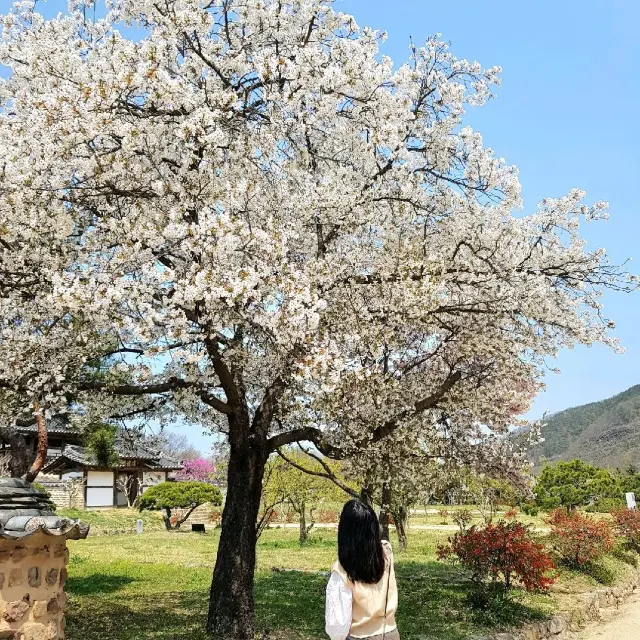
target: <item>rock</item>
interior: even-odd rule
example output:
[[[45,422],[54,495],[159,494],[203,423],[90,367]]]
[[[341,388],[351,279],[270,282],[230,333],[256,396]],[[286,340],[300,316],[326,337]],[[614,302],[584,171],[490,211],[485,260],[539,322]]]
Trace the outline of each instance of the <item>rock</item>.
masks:
[[[41,571],[39,567],[30,567],[28,573],[28,583],[30,587],[36,588],[40,586],[42,582],[42,578]]]
[[[45,581],[47,585],[52,586],[56,584],[58,580],[59,570],[56,568],[52,568],[47,571],[45,575]]]
[[[48,632],[47,639],[50,640],[56,640],[58,637],[58,626],[57,621],[53,620],[49,622],[47,630]]]
[[[26,547],[23,545],[17,545],[14,549],[12,555],[12,560],[17,563],[22,561],[26,557],[28,552]]]
[[[0,629],[0,640],[17,640],[18,638],[18,632],[11,629]]]
[[[502,633],[494,635],[495,640],[517,640],[515,636],[513,634],[507,633]]]
[[[40,623],[26,623],[21,630],[21,634],[22,640],[50,640],[49,630],[48,626]]]
[[[0,572],[0,591],[4,586],[5,576],[3,572]]]
[[[67,570],[68,569],[64,568],[60,570],[60,576],[59,581],[60,587],[64,587],[66,583],[67,579]]]
[[[59,605],[58,600],[57,598],[53,598],[48,601],[47,605],[47,609],[48,613],[58,613],[60,609]]]
[[[53,554],[55,558],[60,558],[65,556],[66,547],[66,543],[57,543],[54,548],[53,553]]]
[[[11,570],[9,577],[9,587],[18,586],[22,585],[24,581],[23,577],[23,573],[20,568],[16,568]]]
[[[548,621],[548,630],[551,635],[557,635],[565,631],[567,626],[565,620],[560,617],[555,617]]]
[[[47,609],[48,603],[47,601],[35,601],[32,612],[33,618],[36,619],[41,618],[47,615],[48,611]]]
[[[17,622],[23,619],[29,610],[30,606],[29,601],[21,600],[7,603],[3,618],[8,622]]]
[[[541,638],[538,625],[530,625],[523,629],[521,633],[522,640],[540,640]]]
[[[60,611],[64,612],[66,610],[67,606],[67,594],[63,591],[58,597],[58,603]]]

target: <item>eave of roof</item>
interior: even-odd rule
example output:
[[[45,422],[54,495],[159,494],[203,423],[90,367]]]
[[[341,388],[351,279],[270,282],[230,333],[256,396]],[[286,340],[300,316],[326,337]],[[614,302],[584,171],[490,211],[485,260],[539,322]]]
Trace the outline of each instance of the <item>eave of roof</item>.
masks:
[[[64,468],[68,466],[78,466],[90,469],[98,469],[103,467],[97,463],[94,455],[85,448],[73,445],[67,445],[61,454],[48,463],[43,469],[43,473],[48,473],[60,468]],[[143,458],[118,452],[121,459],[118,463],[109,468],[117,469],[136,468],[147,468],[152,471],[171,471],[178,470],[182,468],[180,464],[167,458],[159,457],[152,458],[148,457]]]

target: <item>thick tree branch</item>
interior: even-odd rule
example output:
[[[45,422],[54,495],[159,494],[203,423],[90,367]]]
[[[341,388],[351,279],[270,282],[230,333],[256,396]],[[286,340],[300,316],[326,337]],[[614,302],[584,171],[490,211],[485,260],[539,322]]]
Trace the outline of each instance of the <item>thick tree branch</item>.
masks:
[[[189,388],[194,389],[203,402],[220,412],[228,415],[232,413],[233,409],[229,404],[204,390],[198,390],[196,385],[179,378],[172,378],[163,383],[144,385],[122,385],[110,386],[105,383],[97,381],[91,381],[79,384],[78,389],[82,391],[95,390],[104,392],[119,396],[138,396],[160,394]]]
[[[438,390],[415,404],[414,409],[410,412],[399,415],[376,428],[370,436],[355,444],[356,450],[379,442],[394,432],[398,427],[402,420],[418,414],[437,406],[442,399],[462,378],[462,374],[457,371],[451,373],[442,383]],[[325,436],[321,430],[314,427],[306,427],[283,432],[271,437],[267,443],[268,451],[273,452],[284,446],[304,441],[311,442],[317,447],[319,451],[328,457],[336,459],[341,459],[345,457],[345,452],[339,447],[332,445],[326,441]]]
[[[46,424],[37,399],[34,403],[34,415],[38,426],[37,441],[37,450],[36,457],[28,471],[25,478],[27,482],[33,482],[36,478],[44,466],[46,462],[48,450],[48,436]]]

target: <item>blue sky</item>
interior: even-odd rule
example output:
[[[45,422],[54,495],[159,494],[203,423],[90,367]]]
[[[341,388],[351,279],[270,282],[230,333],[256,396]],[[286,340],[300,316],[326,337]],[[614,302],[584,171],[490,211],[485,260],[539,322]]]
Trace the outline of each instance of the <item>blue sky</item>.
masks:
[[[484,134],[486,144],[519,168],[526,210],[533,211],[541,198],[561,196],[574,186],[587,190],[589,201],[608,200],[611,206],[611,221],[584,227],[590,247],[605,247],[615,262],[634,259],[629,268],[640,273],[640,226],[638,189],[640,162],[640,127],[637,108],[640,97],[640,40],[636,34],[640,18],[640,3],[629,0],[538,0],[532,3],[509,0],[459,0],[455,4],[422,0],[336,0],[336,9],[354,14],[360,24],[388,31],[384,52],[401,64],[407,57],[410,36],[418,43],[437,31],[450,42],[455,55],[503,67],[503,84],[494,100],[482,108],[470,111],[466,122]],[[562,374],[548,374],[547,391],[537,399],[531,417],[611,396],[639,382],[640,292],[634,295],[607,294],[605,313],[618,323],[616,332],[627,352],[620,356],[603,347],[583,348],[563,352],[556,363]],[[47,16],[65,9],[67,0],[51,0],[42,9]],[[211,439],[191,429],[190,437],[199,448],[207,449]],[[0,0],[0,12],[11,4],[9,0]]]

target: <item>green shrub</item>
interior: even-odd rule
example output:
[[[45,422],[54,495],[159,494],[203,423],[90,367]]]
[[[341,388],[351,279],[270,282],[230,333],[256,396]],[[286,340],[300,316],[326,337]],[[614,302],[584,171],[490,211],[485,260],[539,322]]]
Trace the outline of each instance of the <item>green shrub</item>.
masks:
[[[222,495],[219,488],[204,482],[188,481],[180,481],[176,482],[164,482],[146,490],[140,498],[139,503],[139,510],[164,510],[166,514],[164,518],[166,528],[170,530],[179,529],[197,507],[203,504],[210,503],[215,506],[220,506],[222,502]],[[172,509],[186,509],[186,513],[178,517],[172,515]]]
[[[117,427],[107,424],[100,424],[92,427],[86,440],[87,446],[95,456],[98,465],[105,468],[115,466],[119,461],[119,456],[115,448],[117,436]]]
[[[609,513],[614,510],[618,509],[625,506],[625,502],[623,500],[614,498],[602,498],[585,508],[585,511],[591,513]]]
[[[538,515],[539,511],[539,507],[532,503],[523,503],[520,508],[525,515],[534,517]]]

